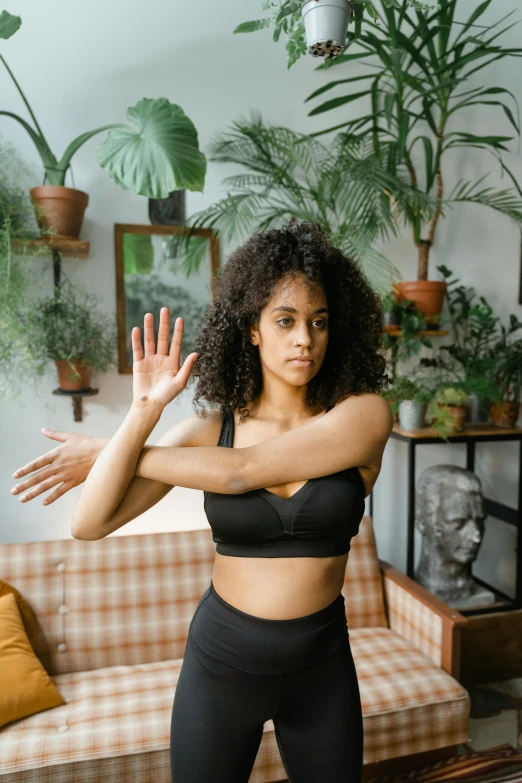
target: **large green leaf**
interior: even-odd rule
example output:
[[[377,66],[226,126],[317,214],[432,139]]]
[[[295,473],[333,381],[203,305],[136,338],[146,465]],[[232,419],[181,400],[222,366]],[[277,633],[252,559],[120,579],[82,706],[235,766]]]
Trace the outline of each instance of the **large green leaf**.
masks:
[[[152,239],[150,234],[141,234],[123,233],[123,252],[124,274],[147,274],[151,272],[153,267],[154,255],[152,243]]]
[[[132,126],[122,125],[110,131],[105,141],[96,146],[99,163],[116,183],[123,188],[151,198],[166,198],[172,190],[185,189],[203,192],[206,169],[206,157],[199,151],[197,131],[179,105],[170,103],[166,98],[151,99],[143,98],[135,106],[128,109],[127,117]]]
[[[7,39],[14,35],[20,27],[22,22],[21,17],[12,15],[5,10],[0,13],[0,38]]]

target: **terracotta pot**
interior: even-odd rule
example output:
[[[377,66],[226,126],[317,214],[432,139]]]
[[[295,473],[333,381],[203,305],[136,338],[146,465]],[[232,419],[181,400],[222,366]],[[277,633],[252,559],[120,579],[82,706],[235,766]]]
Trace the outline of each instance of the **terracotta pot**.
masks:
[[[511,428],[516,426],[520,411],[520,402],[514,401],[504,401],[500,403],[491,403],[489,407],[490,416],[493,424],[497,426]]]
[[[451,415],[453,419],[453,423],[452,427],[454,431],[460,431],[464,428],[464,424],[466,419],[468,406],[466,405],[461,406],[445,405],[440,404],[440,408],[441,407],[445,408]]]
[[[416,281],[403,281],[394,283],[393,286],[396,292],[398,301],[405,299],[411,300],[416,308],[417,308],[428,322],[435,316],[439,316],[442,311],[445,296],[447,289],[447,283],[444,281],[432,281],[418,280]]]
[[[78,239],[80,234],[85,210],[88,204],[89,198],[88,194],[82,191],[62,186],[45,185],[32,188],[30,194],[32,201],[42,209],[35,210],[40,229],[54,229],[58,235]]]
[[[87,390],[90,386],[92,371],[92,367],[85,364],[82,359],[73,359],[69,360],[55,360],[58,374],[59,388],[64,391],[78,391]]]

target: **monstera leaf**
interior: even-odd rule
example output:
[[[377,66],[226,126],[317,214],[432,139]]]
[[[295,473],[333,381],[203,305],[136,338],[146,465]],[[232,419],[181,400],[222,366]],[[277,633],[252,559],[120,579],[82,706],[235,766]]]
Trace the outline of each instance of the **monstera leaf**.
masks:
[[[198,135],[195,127],[179,105],[170,103],[166,98],[149,99],[144,97],[135,106],[128,109],[127,115],[130,125],[118,125],[110,130],[105,141],[97,146],[98,161],[113,180],[122,188],[151,198],[166,198],[171,191],[181,189],[202,191],[206,172],[206,157],[198,150]]]

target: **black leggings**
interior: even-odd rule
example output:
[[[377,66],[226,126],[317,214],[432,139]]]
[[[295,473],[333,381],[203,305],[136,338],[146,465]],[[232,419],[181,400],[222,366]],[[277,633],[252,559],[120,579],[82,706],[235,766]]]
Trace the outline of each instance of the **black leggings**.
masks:
[[[272,718],[281,759],[290,783],[362,783],[363,723],[359,687],[350,645],[342,593],[328,606],[313,614],[288,620],[271,620],[247,614],[225,602],[216,592],[211,582],[198,604],[189,629],[186,648],[174,699],[171,723],[170,754],[172,783],[248,783],[261,741],[265,722]]]

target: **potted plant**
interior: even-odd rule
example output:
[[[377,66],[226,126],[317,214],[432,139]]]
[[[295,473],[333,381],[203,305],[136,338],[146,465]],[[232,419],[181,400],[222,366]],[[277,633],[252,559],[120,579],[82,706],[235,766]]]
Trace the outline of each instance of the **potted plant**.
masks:
[[[118,186],[138,194],[154,198],[164,198],[174,189],[185,188],[202,192],[206,169],[206,157],[199,151],[197,132],[193,124],[180,107],[164,98],[151,99],[143,98],[126,112],[130,124],[116,123],[100,127],[82,134],[71,142],[60,159],[54,155],[27,99],[4,58],[0,54],[0,59],[9,74],[29,113],[32,123],[9,111],[0,111],[0,115],[8,116],[19,122],[29,134],[40,156],[49,184],[32,188],[31,197],[36,205],[36,213],[40,227],[68,237],[79,238],[85,209],[88,203],[88,193],[65,186],[66,175],[74,155],[80,147],[95,135],[108,130],[107,138],[97,146],[98,161]],[[0,39],[10,39],[21,26],[21,18],[4,11],[0,14]]]
[[[447,286],[445,280],[429,280],[429,256],[446,210],[463,201],[491,207],[522,225],[522,191],[502,156],[510,150],[506,145],[520,135],[517,101],[505,87],[490,85],[468,88],[470,76],[494,62],[520,54],[519,49],[503,45],[499,38],[514,26],[500,21],[475,31],[493,0],[486,0],[469,10],[465,2],[445,0],[412,13],[407,0],[382,0],[365,6],[368,15],[359,35],[348,36],[345,49],[349,52],[324,61],[318,69],[338,67],[349,61],[357,61],[361,68],[355,76],[330,80],[310,95],[306,100],[322,96],[331,89],[348,85],[349,91],[324,101],[308,112],[313,116],[350,105],[354,100],[367,99],[367,108],[360,111],[355,119],[343,122],[337,115],[335,125],[313,134],[314,138],[342,127],[346,136],[371,139],[373,144],[373,167],[367,157],[367,181],[382,182],[383,201],[396,221],[410,227],[418,258],[417,279],[398,283],[400,295],[412,300],[430,324],[441,313]],[[459,181],[449,194],[446,189],[445,166],[447,155],[459,149],[492,154],[512,181],[515,188],[500,188],[486,184],[485,177]],[[469,133],[469,109],[478,106],[499,112],[515,133]],[[275,16],[276,32],[283,28],[291,37],[289,68],[307,49],[300,45],[299,28],[291,24],[298,2],[277,3],[280,12]],[[423,201],[407,205],[396,198],[395,185],[403,186],[405,177]],[[426,211],[426,198],[432,199],[434,210]],[[261,28],[252,24],[241,33]]]
[[[423,346],[433,348],[430,338],[421,333],[427,328],[427,324],[421,313],[410,300],[404,299],[396,303],[400,316],[400,335],[392,336],[385,328],[383,338],[383,348],[390,351],[389,363],[392,380],[395,381],[399,361],[419,355]]]
[[[431,398],[432,392],[423,378],[400,375],[396,379],[391,389],[387,390],[387,397],[391,402],[392,413],[398,414],[400,426],[406,430],[415,430],[423,427],[427,405]]]
[[[349,43],[360,35],[363,18],[378,19],[374,0],[305,0],[263,0],[262,11],[270,11],[272,19],[260,19],[242,23],[233,30],[234,34],[253,32],[274,25],[273,40],[277,42],[283,32],[286,36],[287,64],[289,69],[301,54],[309,53],[314,56],[322,56],[329,59],[343,51]],[[413,9],[429,11],[432,6],[420,0],[406,0],[407,6]],[[347,36],[348,26],[353,14],[354,22],[354,33]],[[383,4],[387,7],[395,4],[398,0],[383,0]]]
[[[470,401],[470,395],[459,383],[451,385],[443,385],[436,390],[434,400],[435,405],[434,410],[434,415],[431,426],[438,430],[440,435],[442,430],[449,433],[463,430],[466,417],[467,407]]]
[[[63,391],[80,391],[89,389],[93,370],[105,372],[115,364],[117,339],[115,318],[99,311],[98,298],[66,280],[59,290],[59,295],[33,299],[23,312],[22,321],[26,336],[26,349],[28,361],[39,375],[49,360],[54,361],[58,374],[59,388]]]
[[[498,398],[491,401],[489,410],[491,419],[496,426],[505,427],[514,427],[519,417],[520,411],[520,398],[522,387],[522,337],[515,340],[509,338],[522,327],[522,322],[517,319],[515,315],[511,314],[508,330],[502,324],[500,337],[492,350],[492,377],[494,382],[500,390]]]
[[[489,420],[489,400],[498,398],[499,390],[493,379],[493,368],[496,361],[494,353],[497,338],[499,317],[495,315],[491,306],[483,296],[478,297],[474,288],[459,284],[459,278],[451,279],[453,273],[446,265],[439,265],[437,269],[447,281],[447,297],[449,316],[453,339],[451,344],[440,346],[439,366],[451,369],[455,368],[463,373],[465,387],[471,397],[466,420],[475,423]]]

